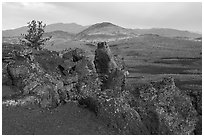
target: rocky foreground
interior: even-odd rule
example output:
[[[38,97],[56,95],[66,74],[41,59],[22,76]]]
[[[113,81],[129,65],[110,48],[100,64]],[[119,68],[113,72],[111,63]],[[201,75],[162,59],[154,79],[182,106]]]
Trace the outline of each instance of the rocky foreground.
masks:
[[[5,91],[2,93],[3,97],[3,105],[13,107],[17,106],[26,107],[32,107],[34,106],[43,109],[53,109],[68,102],[76,102],[81,106],[95,113],[96,117],[102,121],[108,127],[115,130],[119,134],[161,134],[165,135],[168,134],[179,135],[202,134],[202,97],[201,92],[190,92],[192,91],[181,92],[175,85],[173,78],[166,78],[160,81],[155,82],[135,88],[129,89],[126,85],[126,77],[128,73],[124,68],[123,60],[112,55],[108,45],[103,42],[102,43],[98,43],[94,60],[90,59],[82,49],[68,49],[61,52],[48,51],[44,49],[39,51],[21,45],[3,44],[2,84],[14,89],[12,93]]]

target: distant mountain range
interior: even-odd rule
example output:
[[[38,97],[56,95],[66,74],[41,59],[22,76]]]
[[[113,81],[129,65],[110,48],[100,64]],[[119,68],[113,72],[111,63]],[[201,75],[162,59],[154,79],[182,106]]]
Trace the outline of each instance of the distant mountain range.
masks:
[[[67,32],[69,33],[76,34],[89,27],[87,26],[85,26],[79,25],[75,23],[65,23],[67,24],[61,23],[57,23],[55,24],[51,24],[46,26],[45,31],[46,32],[61,31]],[[2,36],[5,37],[11,37],[20,36],[21,34],[25,34],[27,30],[27,27],[25,26],[23,27],[22,27],[15,29],[6,30],[2,32]]]
[[[58,30],[67,32],[71,33],[76,34],[82,31],[87,28],[89,27],[87,26],[85,26],[79,25],[75,23],[66,23],[68,24],[61,23],[57,23],[55,24],[51,24],[47,26],[46,25],[45,31],[48,32],[56,31]]]
[[[107,39],[118,39],[123,38],[132,37],[143,34],[156,34],[161,36],[170,37],[183,37],[198,38],[203,36],[200,34],[187,31],[183,31],[174,29],[166,28],[162,28],[142,29],[134,29],[124,28],[114,24],[107,22],[101,22],[103,23],[99,23],[89,26],[85,26],[79,25],[75,23],[65,23],[67,24],[61,23],[51,24],[46,26],[45,32],[47,32],[48,33],[44,35],[47,35],[49,34],[59,38],[59,37],[66,38],[74,38],[78,40],[91,40],[96,39],[100,40]],[[15,29],[2,31],[2,36],[5,37],[14,37],[19,36],[22,34],[26,33],[27,28],[26,26]]]
[[[153,28],[151,29],[134,29],[134,32],[140,34],[156,34],[161,36],[170,37],[184,37],[195,38],[202,37],[202,35],[197,33],[186,31],[179,30],[167,28]]]

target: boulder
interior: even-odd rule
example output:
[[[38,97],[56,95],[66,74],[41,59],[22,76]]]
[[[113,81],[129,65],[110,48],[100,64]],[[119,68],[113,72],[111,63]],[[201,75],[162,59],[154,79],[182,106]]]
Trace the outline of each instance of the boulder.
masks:
[[[154,82],[148,85],[143,86],[136,91],[134,92],[139,92],[139,93],[138,97],[133,100],[131,106],[135,108],[139,113],[141,117],[143,122],[152,134],[176,134],[185,135],[193,134],[198,119],[197,118],[197,113],[192,104],[190,97],[183,93],[175,86],[174,79],[172,78],[166,78],[161,81],[157,82]]]
[[[101,88],[102,90],[109,89],[123,90],[124,87],[125,75],[123,68],[124,68],[121,62],[117,61],[116,63],[116,60],[112,54],[110,49],[106,42],[100,42],[99,44],[98,42],[97,48],[95,52],[95,57],[94,62],[96,69],[97,74],[98,72],[99,78],[100,78],[102,83]]]
[[[104,121],[107,125],[109,127],[117,131],[119,133],[117,134],[122,134],[127,135],[125,134],[134,135],[141,135],[150,134],[149,132],[143,123],[139,114],[136,110],[131,107],[127,101],[126,97],[129,96],[129,93],[122,93],[118,92],[119,94],[112,92],[109,90],[105,90],[98,100],[99,104],[97,115],[97,116]]]
[[[58,79],[61,77],[55,72],[50,72],[49,70],[45,70],[42,66],[42,62],[38,62],[35,58],[35,56],[32,52],[33,50],[28,47],[24,47],[20,46],[18,50],[12,49],[12,51],[7,50],[5,50],[11,54],[9,54],[12,59],[13,60],[9,62],[4,66],[6,67],[4,73],[8,73],[10,79],[13,87],[14,85],[19,92],[20,90],[20,95],[18,92],[18,98],[20,98],[20,96],[28,96],[32,95],[33,96],[39,100],[39,102],[37,102],[41,107],[46,108],[55,107],[60,104],[60,97],[59,90],[65,94],[66,94],[64,87],[63,81]],[[18,103],[23,102],[21,101],[17,101]],[[67,97],[66,99],[62,98],[67,101]],[[4,46],[3,44],[3,48],[5,48]],[[20,45],[15,45],[18,46]]]

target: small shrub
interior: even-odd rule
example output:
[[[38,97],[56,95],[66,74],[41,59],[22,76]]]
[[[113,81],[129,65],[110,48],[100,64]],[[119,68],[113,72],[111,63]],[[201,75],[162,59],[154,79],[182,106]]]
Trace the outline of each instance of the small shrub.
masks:
[[[44,45],[45,42],[51,38],[52,37],[46,38],[44,38],[42,37],[44,33],[44,30],[46,26],[46,24],[43,24],[42,21],[38,21],[32,20],[33,21],[29,22],[27,28],[28,26],[28,34],[22,34],[24,38],[19,41],[24,45],[26,45],[38,50],[40,50],[42,48],[41,45]]]

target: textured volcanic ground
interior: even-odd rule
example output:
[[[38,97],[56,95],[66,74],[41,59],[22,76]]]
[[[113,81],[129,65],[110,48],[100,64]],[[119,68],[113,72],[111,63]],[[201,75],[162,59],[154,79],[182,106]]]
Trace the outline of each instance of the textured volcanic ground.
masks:
[[[91,112],[86,109],[78,107],[76,103],[71,102],[52,110],[32,109],[25,108],[19,107],[9,107],[3,106],[2,113],[2,134],[5,135],[27,134],[32,135],[67,135],[67,134],[71,135],[76,134],[80,135],[95,134],[95,135],[100,134],[113,134],[115,133],[109,130],[96,118],[95,114]]]

